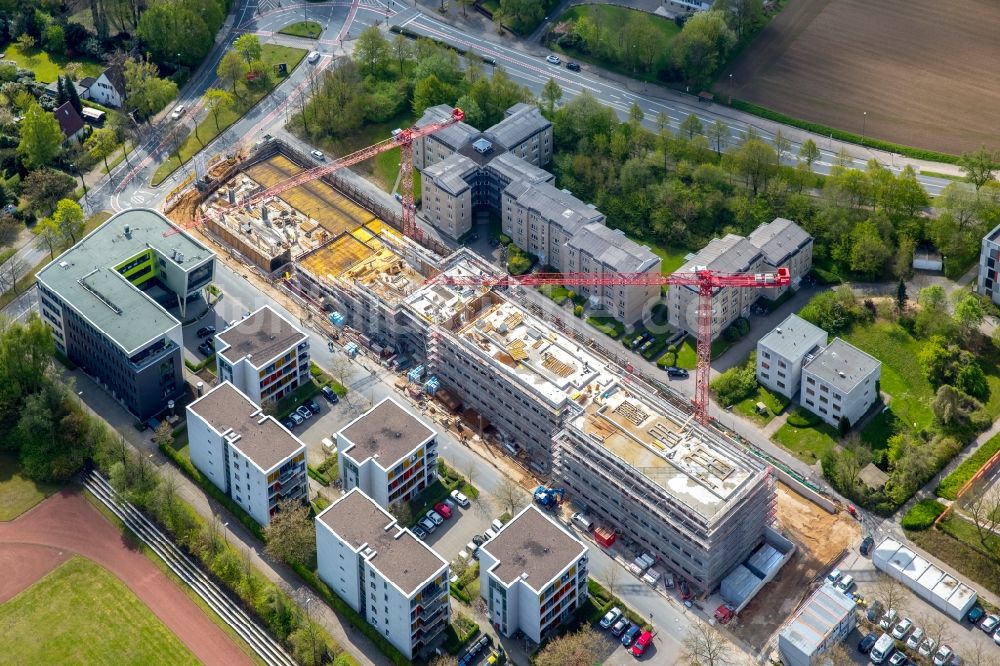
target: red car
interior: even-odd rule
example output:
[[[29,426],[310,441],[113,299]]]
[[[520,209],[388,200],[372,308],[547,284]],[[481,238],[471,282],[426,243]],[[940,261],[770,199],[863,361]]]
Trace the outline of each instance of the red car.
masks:
[[[439,503],[434,506],[434,510],[444,518],[449,519],[452,514],[450,507],[443,503]]]
[[[648,647],[652,640],[653,634],[648,631],[644,631],[632,647],[631,650],[632,655],[636,657],[641,657]]]

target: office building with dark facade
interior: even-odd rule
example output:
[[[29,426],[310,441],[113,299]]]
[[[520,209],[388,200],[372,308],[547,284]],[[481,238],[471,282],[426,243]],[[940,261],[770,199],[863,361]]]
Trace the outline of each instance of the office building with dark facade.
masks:
[[[150,418],[167,408],[168,402],[184,394],[181,320],[185,318],[190,304],[202,298],[202,291],[214,278],[215,254],[153,209],[132,209],[118,213],[57,258],[37,274],[41,317],[50,326],[57,349],[75,364],[83,369],[140,420]]]

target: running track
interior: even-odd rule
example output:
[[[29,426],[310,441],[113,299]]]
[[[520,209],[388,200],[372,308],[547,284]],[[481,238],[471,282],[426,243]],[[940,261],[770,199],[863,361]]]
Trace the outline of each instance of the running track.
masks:
[[[122,533],[101,514],[76,490],[65,490],[53,496],[12,522],[0,522],[0,551],[26,551],[25,545],[44,546],[81,555],[104,567],[118,577],[191,651],[198,660],[206,664],[240,665],[254,662],[172,581],[140,551],[132,550],[124,543]],[[22,578],[20,587],[26,587],[45,572],[35,567],[15,565],[12,569],[5,568],[7,578]]]

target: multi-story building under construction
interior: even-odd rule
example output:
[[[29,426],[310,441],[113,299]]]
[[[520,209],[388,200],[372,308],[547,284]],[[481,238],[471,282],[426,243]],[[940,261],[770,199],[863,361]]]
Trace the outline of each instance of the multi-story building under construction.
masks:
[[[622,382],[596,396],[556,437],[555,472],[562,486],[599,522],[610,526],[703,592],[711,592],[729,572],[761,544],[775,512],[775,492],[772,475],[765,465],[725,440],[720,434],[697,423],[690,412],[681,409],[634,382]]]

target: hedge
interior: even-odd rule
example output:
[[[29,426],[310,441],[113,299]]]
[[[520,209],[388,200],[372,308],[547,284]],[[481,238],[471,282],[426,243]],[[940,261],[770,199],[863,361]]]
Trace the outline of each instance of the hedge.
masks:
[[[193,373],[199,372],[211,363],[214,363],[215,359],[215,353],[213,353],[197,364],[192,363],[187,359],[185,357],[184,362],[185,366]]]
[[[988,460],[1000,450],[1000,435],[996,435],[981,446],[954,470],[942,480],[935,490],[935,494],[946,499],[955,500],[960,489]]]
[[[336,613],[344,617],[364,635],[375,644],[378,649],[394,664],[401,666],[406,666],[411,663],[405,656],[348,604],[338,596],[320,579],[316,573],[300,563],[292,563],[291,567],[303,580],[309,586],[334,609]]]
[[[904,529],[911,530],[925,530],[931,527],[940,514],[944,512],[946,508],[944,504],[936,500],[927,498],[919,501],[909,510],[901,520],[901,524]]]
[[[445,631],[447,637],[441,647],[451,655],[456,655],[468,645],[480,632],[480,626],[476,623],[470,620],[471,626],[464,636],[459,636],[456,630],[454,624],[450,624]]]
[[[314,479],[318,482],[325,486],[329,486],[331,482],[329,478],[324,474],[312,466],[307,464],[307,472],[310,477]]]
[[[831,136],[835,139],[868,147],[896,153],[913,158],[952,164],[958,164],[959,156],[894,143],[869,137],[865,137],[817,123],[801,120],[746,101],[733,99],[732,107],[742,111],[756,115],[763,118],[825,136]]]
[[[262,542],[266,541],[261,527],[246,511],[210,481],[204,477],[188,458],[183,456],[170,446],[161,443],[158,448],[169,458],[188,476],[231,513],[258,539]]]

